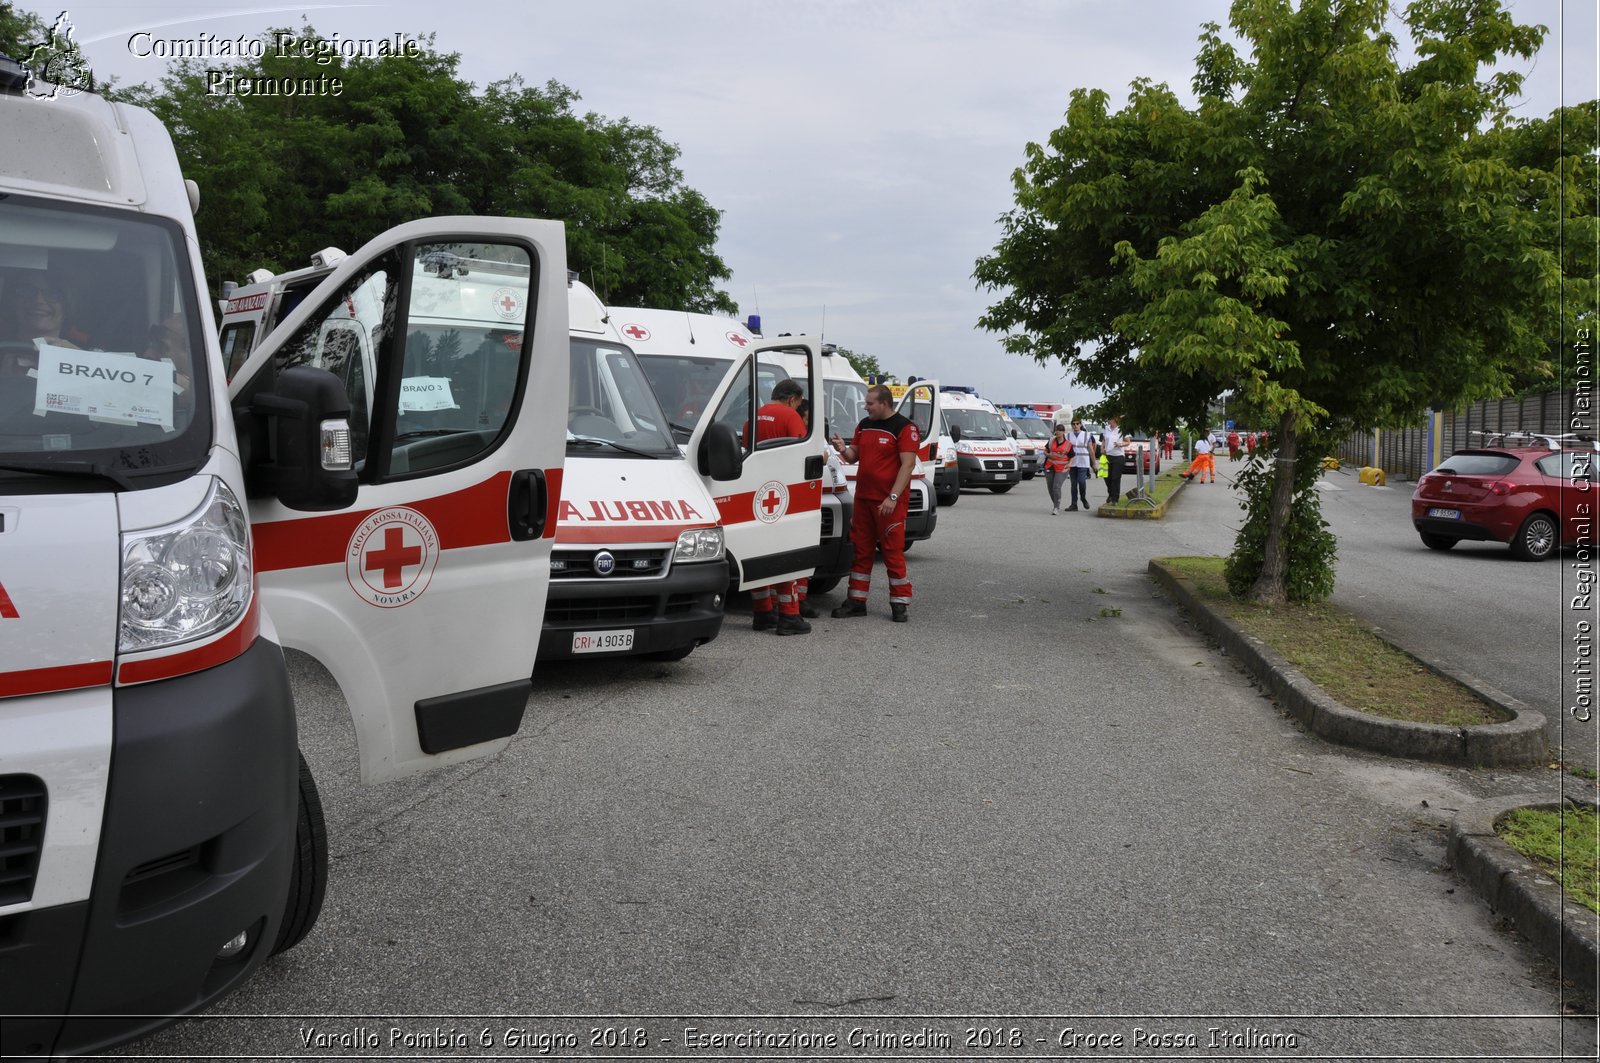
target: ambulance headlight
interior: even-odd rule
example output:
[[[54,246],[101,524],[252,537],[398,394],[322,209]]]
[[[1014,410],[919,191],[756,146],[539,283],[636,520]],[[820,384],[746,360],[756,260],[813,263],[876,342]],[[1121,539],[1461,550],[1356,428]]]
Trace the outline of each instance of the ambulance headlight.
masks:
[[[678,537],[674,555],[675,562],[707,561],[721,560],[724,556],[724,541],[721,527],[687,530]]]
[[[137,652],[206,637],[235,623],[249,606],[253,585],[248,527],[242,508],[227,485],[216,479],[202,505],[186,519],[162,528],[124,534],[122,542],[122,577],[119,652]]]

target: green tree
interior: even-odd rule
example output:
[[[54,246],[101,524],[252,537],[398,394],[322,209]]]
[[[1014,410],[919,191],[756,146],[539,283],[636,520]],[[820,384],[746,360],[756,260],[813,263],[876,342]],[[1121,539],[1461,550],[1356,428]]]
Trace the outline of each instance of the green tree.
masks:
[[[682,180],[677,149],[653,127],[576,112],[577,92],[554,81],[532,89],[515,76],[493,83],[480,94],[459,75],[460,55],[436,51],[433,36],[421,38],[421,55],[364,57],[319,56],[313,47],[275,48],[279,32],[309,44],[319,37],[309,24],[297,31],[270,30],[263,57],[230,68],[236,83],[259,78],[276,84],[316,82],[324,90],[293,94],[219,93],[200,62],[177,63],[158,86],[138,85],[119,94],[152,109],[171,129],[183,167],[202,187],[202,250],[209,276],[237,278],[260,266],[276,271],[303,266],[314,251],[331,244],[350,250],[385,228],[424,215],[485,214],[554,218],[567,223],[569,263],[612,302],[734,314],[738,305],[715,285],[732,274],[714,250],[721,215]],[[325,91],[337,78],[340,92]]]
[[[857,352],[846,347],[838,347],[836,353],[844,358],[856,371],[864,379],[886,384],[898,382],[897,376],[882,369],[876,356]]]
[[[1014,179],[1016,206],[1001,219],[1002,238],[973,274],[981,287],[1001,294],[980,321],[1018,355],[1068,364],[1078,381],[1105,391],[1105,405],[1138,424],[1205,423],[1208,403],[1231,390],[1234,410],[1274,426],[1277,463],[1267,502],[1248,516],[1267,528],[1250,597],[1270,601],[1286,597],[1287,578],[1288,534],[1321,521],[1289,521],[1299,457],[1339,430],[1405,423],[1430,404],[1442,408],[1507,391],[1515,372],[1547,361],[1563,280],[1555,243],[1556,158],[1515,158],[1509,149],[1519,74],[1486,71],[1505,59],[1533,57],[1545,29],[1517,24],[1498,0],[1416,0],[1401,15],[1417,60],[1402,66],[1386,0],[1234,0],[1229,23],[1245,47],[1238,51],[1214,23],[1203,26],[1191,108],[1165,85],[1136,79],[1124,108],[1112,113],[1105,92],[1078,89],[1047,145],[1030,144]]]

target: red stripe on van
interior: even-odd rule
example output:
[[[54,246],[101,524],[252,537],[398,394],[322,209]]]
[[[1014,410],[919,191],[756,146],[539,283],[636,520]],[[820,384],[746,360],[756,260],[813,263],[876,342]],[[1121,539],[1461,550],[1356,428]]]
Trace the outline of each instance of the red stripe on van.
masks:
[[[262,523],[254,527],[254,558],[257,571],[266,572],[344,563],[346,550],[357,527],[380,507],[356,511]],[[510,542],[508,518],[508,494],[511,472],[502,471],[482,482],[456,492],[381,508],[411,508],[423,514],[439,533],[441,551]],[[563,469],[545,470],[549,491],[543,538],[552,539],[556,536]]]
[[[103,661],[0,673],[0,698],[51,693],[61,691],[111,685],[113,675],[113,662]]]
[[[117,680],[119,685],[129,685],[170,678],[202,671],[225,663],[241,655],[253,645],[260,633],[259,597],[255,596],[242,620],[218,638],[194,648],[160,657],[128,661],[118,667]]]
[[[751,491],[716,499],[719,510],[721,524],[725,526],[756,521],[754,510],[755,492]],[[821,481],[809,481],[788,485],[789,501],[785,515],[821,510]]]
[[[619,523],[594,526],[561,527],[557,532],[555,544],[557,548],[570,544],[655,543],[675,543],[682,532],[692,527],[714,527],[710,523],[699,524],[651,525]]]

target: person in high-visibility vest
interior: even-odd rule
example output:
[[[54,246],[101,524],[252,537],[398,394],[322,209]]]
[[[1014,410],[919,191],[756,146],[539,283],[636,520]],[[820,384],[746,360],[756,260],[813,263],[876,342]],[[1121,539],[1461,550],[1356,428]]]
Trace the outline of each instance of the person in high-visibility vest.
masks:
[[[1066,425],[1058,422],[1054,426],[1052,438],[1044,448],[1044,470],[1047,489],[1053,506],[1052,516],[1061,512],[1061,484],[1068,479],[1074,446],[1067,439]],[[1077,510],[1076,497],[1069,509]]]
[[[1214,460],[1211,443],[1207,435],[1202,432],[1194,443],[1195,455],[1190,465],[1180,476],[1186,479],[1198,482],[1215,482]]]

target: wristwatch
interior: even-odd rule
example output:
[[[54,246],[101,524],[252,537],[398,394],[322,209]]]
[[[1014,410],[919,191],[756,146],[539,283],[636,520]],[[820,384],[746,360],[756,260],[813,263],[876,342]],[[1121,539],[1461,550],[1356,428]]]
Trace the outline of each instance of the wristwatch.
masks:
[[[898,493],[890,493],[888,496],[888,500],[892,502],[897,502],[899,497]]]

